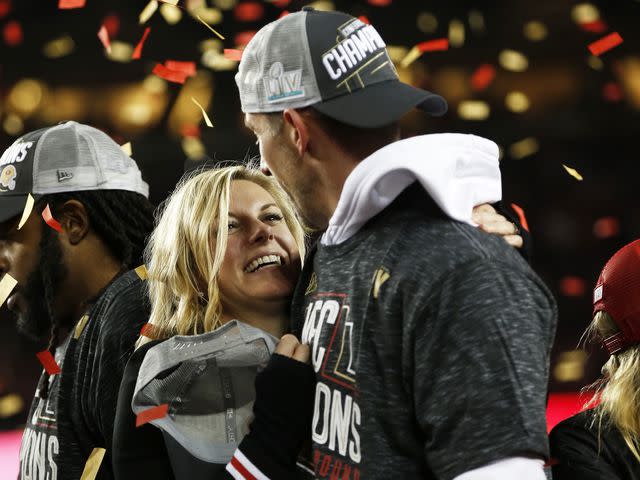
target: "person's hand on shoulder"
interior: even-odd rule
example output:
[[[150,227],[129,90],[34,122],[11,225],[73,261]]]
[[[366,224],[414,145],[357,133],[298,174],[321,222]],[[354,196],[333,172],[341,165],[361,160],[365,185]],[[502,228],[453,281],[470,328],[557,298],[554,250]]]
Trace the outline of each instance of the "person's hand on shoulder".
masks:
[[[480,229],[488,233],[502,236],[508,244],[516,248],[522,248],[524,242],[517,225],[496,211],[496,209],[489,204],[482,204],[475,207],[472,212],[472,221],[479,225]]]

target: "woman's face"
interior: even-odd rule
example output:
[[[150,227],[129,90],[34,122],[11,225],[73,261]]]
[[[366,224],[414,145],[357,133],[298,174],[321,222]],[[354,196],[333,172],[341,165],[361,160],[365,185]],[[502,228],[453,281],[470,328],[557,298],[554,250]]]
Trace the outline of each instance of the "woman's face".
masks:
[[[245,180],[236,180],[231,183],[230,194],[228,233],[228,243],[218,280],[224,313],[237,318],[243,313],[257,310],[274,311],[287,309],[300,272],[301,265],[298,248],[281,212],[272,196],[263,188],[255,183]]]

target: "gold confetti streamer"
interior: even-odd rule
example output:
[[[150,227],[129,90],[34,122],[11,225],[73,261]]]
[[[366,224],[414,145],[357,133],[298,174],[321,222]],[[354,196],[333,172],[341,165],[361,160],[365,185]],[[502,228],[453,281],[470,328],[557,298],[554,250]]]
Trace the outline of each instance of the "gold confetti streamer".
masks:
[[[97,476],[98,472],[106,451],[104,448],[94,448],[87,461],[80,480],[94,480]]]
[[[132,147],[131,142],[128,142],[122,145],[121,144],[121,148],[124,153],[130,157],[132,156]]]
[[[219,33],[203,20],[202,19],[199,15],[196,15],[196,18],[204,25],[209,29],[217,36],[221,39],[224,40],[226,38]]]
[[[24,225],[28,219],[33,209],[35,201],[33,197],[32,197],[30,193],[27,198],[23,212],[19,223],[17,229],[20,230]]]
[[[205,110],[197,100],[193,97],[191,97],[192,101],[200,108],[205,120],[206,125],[209,127],[213,127],[213,125]]]
[[[579,172],[578,172],[574,169],[562,164],[562,165],[567,172],[573,177],[577,179],[578,181],[582,181],[584,179],[583,178]]]
[[[0,281],[0,306],[2,306],[9,296],[17,284],[17,282],[10,274],[6,273]]]
[[[158,8],[157,0],[151,0],[142,11],[139,16],[139,23],[142,24],[146,23],[153,15]]]

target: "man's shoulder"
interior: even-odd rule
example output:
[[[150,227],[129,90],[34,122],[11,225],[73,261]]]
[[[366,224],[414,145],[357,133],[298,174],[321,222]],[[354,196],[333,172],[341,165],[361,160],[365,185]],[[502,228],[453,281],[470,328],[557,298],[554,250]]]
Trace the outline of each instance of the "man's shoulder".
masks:
[[[138,271],[132,270],[121,275],[107,287],[97,300],[90,313],[90,323],[104,334],[133,331],[137,334],[144,323],[148,320],[149,306],[147,295],[145,276]]]

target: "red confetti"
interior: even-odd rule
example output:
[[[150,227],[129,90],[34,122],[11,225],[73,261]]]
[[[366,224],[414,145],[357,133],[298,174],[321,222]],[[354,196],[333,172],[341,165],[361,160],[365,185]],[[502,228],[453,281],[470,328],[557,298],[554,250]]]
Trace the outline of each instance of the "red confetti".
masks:
[[[598,56],[619,45],[624,41],[617,31],[610,34],[592,43],[588,46],[589,51],[594,55]]]
[[[358,17],[359,20],[366,24],[370,24],[370,20],[364,15],[362,15]]]
[[[258,32],[254,31],[242,31],[244,32],[240,32],[234,37],[234,41],[237,46],[246,46],[251,40],[255,35]]]
[[[239,61],[241,60],[242,56],[242,51],[234,49],[224,49],[224,57],[230,60]]]
[[[529,228],[528,224],[524,211],[521,207],[514,203],[511,203],[511,206],[518,216],[521,226],[528,232],[530,231]]]
[[[438,39],[422,42],[417,45],[417,47],[420,52],[448,50],[449,42],[447,38]]]
[[[36,355],[40,362],[43,366],[45,370],[49,375],[53,375],[57,374],[61,372],[61,370],[59,366],[56,362],[53,356],[49,350],[44,350],[36,354]]]
[[[560,290],[563,295],[569,297],[579,297],[583,296],[586,290],[586,286],[585,282],[582,278],[574,276],[567,276],[562,278],[560,284]]]
[[[147,27],[144,32],[142,36],[140,41],[139,41],[134,50],[132,55],[132,59],[139,59],[141,56],[142,50],[145,42],[150,32],[151,28]]]
[[[140,333],[140,336],[144,336],[149,338],[152,339],[156,339],[156,337],[154,329],[154,325],[150,323],[147,323],[142,326]]]
[[[8,14],[11,10],[11,0],[0,0],[0,18],[3,18],[8,15]]]
[[[291,2],[291,0],[275,0],[271,3],[275,6],[279,8],[284,8],[288,6]]]
[[[186,61],[166,60],[164,64],[166,68],[173,71],[182,72],[188,77],[195,76],[196,72],[196,67],[195,62],[190,61]]]
[[[607,101],[612,102],[620,102],[623,98],[623,93],[621,87],[617,83],[613,82],[609,82],[603,86],[603,91],[602,89],[603,96]]]
[[[604,33],[608,28],[606,24],[600,19],[590,22],[584,22],[579,24],[580,28],[585,31],[592,33]]]
[[[249,22],[256,21],[263,17],[264,13],[264,9],[263,5],[257,2],[244,2],[237,5],[234,10],[234,15],[236,19],[240,21]]]
[[[117,15],[113,14],[109,14],[103,21],[103,26],[105,27],[110,38],[116,37],[119,30],[120,25],[120,21]]]
[[[156,64],[152,72],[154,74],[168,81],[176,83],[184,84],[188,75],[183,72],[168,69],[167,67],[161,64]]]
[[[184,137],[191,137],[200,138],[201,135],[199,126],[194,124],[186,124],[182,126],[181,131],[181,136]]]
[[[279,19],[284,17],[288,15],[290,12],[286,10],[283,10],[279,16],[278,17]]]
[[[596,237],[602,239],[610,238],[619,234],[620,228],[619,220],[614,217],[602,217],[595,222],[593,226],[593,232]]]
[[[59,232],[63,231],[62,230],[61,224],[56,220],[54,219],[49,206],[48,203],[42,213],[42,216],[46,224],[55,230]]]
[[[97,35],[100,40],[107,51],[110,52],[111,50],[109,36],[106,27],[102,25]]]
[[[16,21],[11,21],[6,23],[3,30],[3,35],[5,43],[10,46],[16,46],[21,44],[23,40],[23,33],[22,28],[20,23]]]
[[[168,404],[163,404],[158,406],[147,409],[137,414],[136,419],[136,427],[141,426],[153,420],[160,419],[164,417],[168,414]]]
[[[59,0],[58,8],[61,9],[69,9],[82,8],[85,6],[86,0]]]
[[[381,7],[385,7],[391,4],[392,2],[392,0],[368,0],[368,3],[371,5]]]
[[[494,66],[490,64],[482,64],[474,72],[471,77],[471,86],[473,90],[477,91],[481,91],[486,89],[491,83],[494,79],[496,74],[496,70]]]

